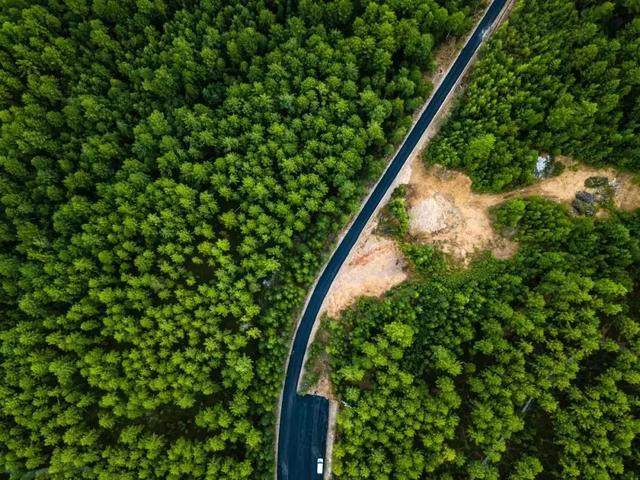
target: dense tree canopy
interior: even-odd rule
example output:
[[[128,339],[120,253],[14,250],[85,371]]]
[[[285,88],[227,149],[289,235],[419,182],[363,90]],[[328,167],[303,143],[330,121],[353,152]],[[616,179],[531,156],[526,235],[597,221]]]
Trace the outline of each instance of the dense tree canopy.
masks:
[[[540,198],[514,199],[494,209],[496,228],[520,242],[515,258],[498,261],[487,254],[462,271],[431,246],[410,243],[402,228],[406,212],[401,199],[394,197],[382,214],[383,231],[396,236],[413,268],[413,278],[381,299],[362,299],[338,321],[326,323],[332,380],[341,403],[332,472],[337,479],[415,480],[430,479],[640,479],[640,211],[624,215],[608,206],[607,218],[586,218],[570,214],[568,208]],[[478,190],[497,191],[532,182],[538,153],[565,154],[595,164],[609,163],[640,172],[640,4],[633,0],[525,0],[517,2],[507,25],[490,41],[470,75],[469,85],[444,128],[427,149],[425,160],[465,170]]]
[[[430,90],[421,73],[432,67],[432,49],[445,38],[466,31],[478,0],[334,0],[330,1],[198,0],[0,0],[0,426],[0,470],[11,478],[100,479],[271,478],[274,412],[294,314],[320,261],[320,251],[363,194],[363,183],[381,168],[385,153],[405,134],[412,113]]]
[[[473,179],[475,188],[484,191],[498,191],[533,181],[536,159],[540,151],[574,156],[584,161],[599,164],[607,163],[640,172],[640,9],[636,0],[519,0],[507,24],[494,36],[475,67],[465,94],[442,133],[429,147],[426,154],[429,161],[467,170]]]
[[[516,479],[551,478],[636,479],[640,473],[640,323],[638,319],[638,277],[640,213],[604,220],[570,217],[565,208],[543,199],[513,200],[497,210],[498,227],[514,230],[522,246],[514,260],[482,259],[469,270],[447,271],[444,262],[431,262],[439,267],[422,273],[418,280],[404,285],[383,300],[365,299],[336,322],[327,323],[331,333],[332,379],[344,403],[338,421],[339,442],[334,449],[334,476],[339,479]],[[414,247],[407,253],[412,260],[435,256],[429,247]]]

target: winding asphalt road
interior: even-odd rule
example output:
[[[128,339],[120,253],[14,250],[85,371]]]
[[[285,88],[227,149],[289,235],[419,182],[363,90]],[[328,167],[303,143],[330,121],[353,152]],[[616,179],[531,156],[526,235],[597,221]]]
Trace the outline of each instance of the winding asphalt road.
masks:
[[[509,0],[493,0],[445,77],[431,98],[363,206],[322,272],[310,296],[298,326],[289,359],[281,401],[277,451],[277,480],[318,480],[323,476],[316,473],[316,460],[325,455],[328,409],[328,401],[322,397],[298,395],[297,388],[311,331],[323,301],[337,273],[403,165],[464,73],[479,47]]]

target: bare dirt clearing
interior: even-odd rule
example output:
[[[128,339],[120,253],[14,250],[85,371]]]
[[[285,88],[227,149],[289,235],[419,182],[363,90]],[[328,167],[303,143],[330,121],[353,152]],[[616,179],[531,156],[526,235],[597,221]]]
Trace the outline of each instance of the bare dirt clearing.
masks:
[[[634,180],[633,175],[610,168],[599,168],[591,167],[565,157],[559,157],[555,159],[565,165],[565,171],[559,176],[543,180],[529,187],[509,192],[499,197],[503,200],[510,198],[531,195],[540,195],[562,203],[569,203],[574,197],[576,192],[585,188],[584,183],[587,178],[594,176],[605,176],[612,180],[616,180],[618,185],[613,204],[618,208],[629,211],[640,207],[640,187]]]
[[[540,195],[562,203],[571,203],[577,191],[584,190],[584,181],[591,176],[605,176],[616,181],[618,186],[614,201],[616,207],[626,210],[640,207],[640,188],[629,174],[619,172],[612,168],[594,168],[563,158],[557,159],[565,165],[565,171],[559,176],[542,180],[534,185],[502,194],[479,194],[471,191],[471,179],[465,174],[435,166],[427,168],[422,161],[420,153],[415,153],[398,177],[398,183],[408,184],[407,206],[410,219],[410,234],[417,241],[436,245],[457,260],[466,264],[479,252],[489,250],[498,258],[508,258],[516,252],[517,244],[501,236],[493,229],[489,212],[489,208],[511,198]],[[375,225],[374,221],[361,238],[335,280],[322,308],[329,316],[336,317],[345,308],[349,306],[360,296],[379,296],[408,277],[407,265],[395,241],[374,234]]]
[[[474,252],[486,250],[491,250],[497,258],[507,258],[515,252],[516,245],[497,234],[492,227],[488,211],[491,206],[501,202],[503,198],[497,195],[484,195],[476,194],[471,191],[471,180],[465,175],[457,172],[449,171],[437,166],[427,169],[418,155],[412,160],[413,165],[408,198],[411,234],[419,241],[438,245],[443,251],[464,262],[469,261]]]
[[[407,278],[406,265],[399,248],[393,240],[371,233],[363,236],[354,249],[353,253],[348,259],[333,283],[323,305],[323,311],[335,318],[340,311],[347,307],[357,298],[364,295],[369,296],[379,296],[395,285],[399,284]]]
[[[542,180],[534,185],[502,194],[478,194],[471,191],[471,178],[459,172],[449,171],[437,166],[426,168],[418,156],[413,161],[408,200],[411,232],[417,240],[435,244],[457,259],[467,263],[477,251],[491,250],[497,258],[507,258],[516,252],[517,245],[497,234],[492,227],[489,212],[489,208],[511,198],[540,195],[562,203],[569,203],[574,199],[576,192],[584,190],[585,179],[594,176],[605,176],[617,182],[618,186],[614,201],[616,207],[626,210],[640,207],[640,188],[629,174],[619,172],[611,168],[594,168],[563,158],[559,159],[566,167],[564,172],[559,176]]]

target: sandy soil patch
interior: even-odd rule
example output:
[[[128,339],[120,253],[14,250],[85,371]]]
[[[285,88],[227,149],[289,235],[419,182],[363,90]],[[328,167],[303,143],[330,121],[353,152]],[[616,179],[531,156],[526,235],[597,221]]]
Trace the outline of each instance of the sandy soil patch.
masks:
[[[426,169],[419,155],[415,155],[413,159],[412,176],[409,185],[408,201],[410,221],[410,232],[417,240],[435,244],[458,260],[468,262],[476,251],[491,250],[497,258],[507,258],[515,252],[517,246],[496,233],[492,226],[488,210],[491,206],[501,202],[501,197],[497,195],[481,195],[471,192],[471,179],[462,173],[445,170],[437,166]]]
[[[406,263],[395,241],[372,233],[362,237],[354,248],[353,254],[349,257],[332,285],[323,305],[323,309],[329,316],[336,317],[339,312],[353,303],[359,296],[379,296],[395,285],[399,284],[407,278]]]
[[[560,176],[546,179],[532,186],[506,193],[501,198],[505,199],[527,195],[540,195],[562,203],[568,203],[572,201],[577,191],[585,189],[584,184],[585,180],[592,176],[605,176],[612,180],[616,180],[618,185],[614,201],[616,207],[628,211],[640,207],[640,187],[634,180],[632,174],[620,172],[613,168],[597,168],[588,166],[566,157],[559,157],[556,159],[565,165],[565,170]]]
[[[410,220],[410,232],[417,240],[435,244],[458,260],[467,263],[477,251],[491,250],[497,258],[507,258],[515,253],[517,245],[496,233],[491,224],[489,208],[511,198],[540,195],[562,203],[570,203],[578,191],[585,189],[584,181],[591,176],[606,176],[617,181],[618,186],[614,202],[618,208],[629,210],[640,207],[640,188],[629,174],[617,172],[614,168],[596,168],[583,165],[565,158],[560,159],[566,166],[565,171],[559,176],[542,180],[534,185],[502,194],[476,194],[471,189],[471,179],[462,173],[446,170],[438,166],[427,168],[416,154],[412,160],[412,171],[409,187],[408,201]]]
[[[439,192],[437,192],[432,195],[412,206],[409,211],[410,219],[410,226],[409,230],[412,235],[418,235],[424,233],[435,234],[442,231],[447,230],[459,224],[461,220],[461,212],[452,201]]]
[[[313,393],[331,399],[335,399],[332,386],[328,378],[324,376],[319,379],[318,384],[314,387]]]

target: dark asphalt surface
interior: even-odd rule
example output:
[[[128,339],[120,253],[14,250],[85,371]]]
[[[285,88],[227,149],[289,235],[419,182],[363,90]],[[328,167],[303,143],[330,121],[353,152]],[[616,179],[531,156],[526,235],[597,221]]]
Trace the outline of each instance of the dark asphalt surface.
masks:
[[[297,394],[297,387],[310,334],[322,303],[337,273],[366,225],[403,165],[457,82],[480,45],[486,33],[497,19],[508,0],[493,0],[456,60],[391,162],[324,269],[311,295],[296,332],[286,374],[282,397],[278,443],[277,480],[317,480],[323,476],[316,474],[316,459],[325,455],[328,417],[328,400],[309,395],[302,397]]]
[[[294,455],[293,460],[285,464],[286,470],[286,475],[279,474],[279,478],[307,480],[312,479],[321,479],[322,475],[316,473],[317,459],[325,457],[328,421],[329,403],[326,398],[313,395],[296,396],[294,409],[290,418],[290,423],[299,427],[291,430],[289,439],[290,450]]]

